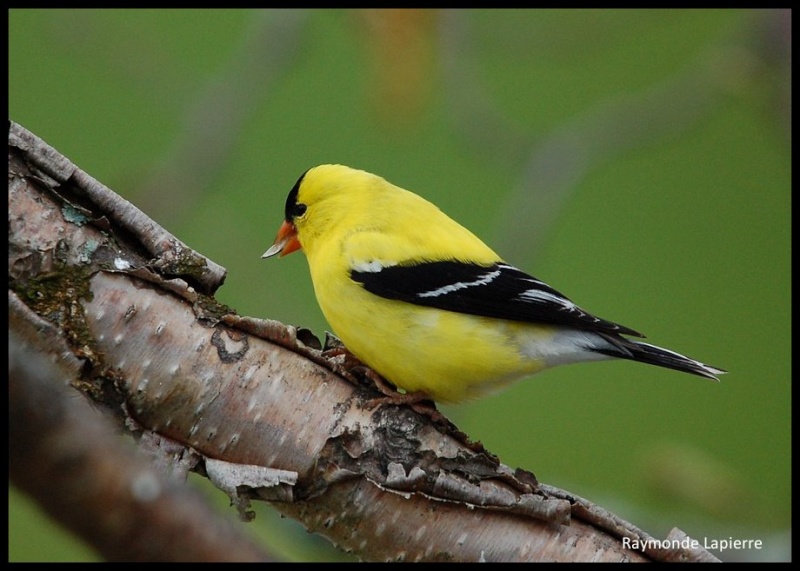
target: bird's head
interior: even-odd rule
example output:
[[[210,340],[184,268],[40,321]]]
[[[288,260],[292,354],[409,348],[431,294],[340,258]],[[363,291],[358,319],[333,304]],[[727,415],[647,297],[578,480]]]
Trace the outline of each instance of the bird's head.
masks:
[[[343,213],[351,212],[359,202],[352,199],[362,189],[367,188],[372,179],[383,180],[367,172],[350,168],[342,165],[324,164],[310,169],[300,176],[288,195],[285,206],[285,216],[272,246],[261,257],[268,258],[277,255],[283,256],[304,248],[307,254],[317,236],[323,235],[341,221]]]

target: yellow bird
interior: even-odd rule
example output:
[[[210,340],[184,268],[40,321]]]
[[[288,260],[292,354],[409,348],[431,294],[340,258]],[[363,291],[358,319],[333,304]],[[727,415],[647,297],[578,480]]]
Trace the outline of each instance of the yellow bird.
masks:
[[[283,256],[299,249],[305,251],[318,304],[331,327],[351,353],[398,388],[441,402],[458,402],[479,396],[552,366],[577,362],[619,358],[662,366],[716,380],[724,371],[674,352],[625,337],[643,335],[627,327],[590,315],[552,287],[507,263],[477,237],[426,200],[371,173],[339,165],[320,165],[305,172],[290,191],[285,206],[285,218],[273,245],[261,257]]]

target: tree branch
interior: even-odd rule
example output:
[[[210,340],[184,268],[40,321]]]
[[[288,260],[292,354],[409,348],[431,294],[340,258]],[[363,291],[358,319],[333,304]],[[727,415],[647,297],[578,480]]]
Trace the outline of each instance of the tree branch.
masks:
[[[59,363],[60,375],[45,374],[53,393],[39,400],[68,400],[56,391],[59,376],[109,413],[148,450],[157,452],[173,471],[195,470],[226,491],[246,518],[250,499],[267,500],[274,508],[365,560],[520,561],[573,561],[714,560],[705,549],[664,549],[654,538],[584,499],[538,482],[531,472],[510,469],[441,416],[387,402],[340,358],[329,358],[313,334],[277,322],[241,317],[211,297],[224,278],[224,270],[191,249],[25,129],[12,122],[9,133],[9,280],[10,330],[24,337],[30,349]],[[31,412],[12,389],[11,443],[21,439]],[[11,456],[12,480],[45,504],[40,487],[25,487],[24,451]],[[70,441],[100,448],[99,438],[81,436],[71,428],[60,431]],[[143,525],[127,511],[103,507],[125,521],[127,533]],[[56,489],[60,479],[49,471],[50,493],[77,499],[74,488]],[[156,526],[162,538],[183,530],[181,526],[161,518]],[[99,457],[125,469],[131,479],[137,470],[103,450]],[[139,509],[164,510],[162,502],[135,500]],[[86,529],[71,520],[61,521],[89,539]],[[98,547],[110,559],[126,555]],[[259,557],[258,551],[242,549],[243,558]],[[215,557],[198,552],[186,558]],[[30,382],[21,376],[14,386]]]

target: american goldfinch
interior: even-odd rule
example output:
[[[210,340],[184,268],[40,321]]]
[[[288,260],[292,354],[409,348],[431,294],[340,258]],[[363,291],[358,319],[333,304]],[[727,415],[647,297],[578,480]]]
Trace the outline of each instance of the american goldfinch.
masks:
[[[492,249],[430,202],[375,175],[340,165],[320,165],[305,172],[290,191],[285,206],[285,217],[273,244],[261,257],[282,256],[300,249],[305,252],[318,304],[334,332],[353,355],[406,393],[420,394],[439,402],[458,402],[476,397],[555,365],[613,358],[621,358],[679,370],[715,380],[724,371],[674,352],[625,337],[644,337],[634,330],[589,314],[550,286],[502,260]]]

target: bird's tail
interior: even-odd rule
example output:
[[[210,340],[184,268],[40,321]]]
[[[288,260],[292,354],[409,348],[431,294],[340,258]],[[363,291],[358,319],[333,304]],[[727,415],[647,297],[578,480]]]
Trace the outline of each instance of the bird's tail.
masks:
[[[600,335],[612,344],[613,348],[593,348],[594,351],[614,357],[631,360],[682,371],[718,381],[718,375],[726,373],[726,371],[703,363],[672,351],[646,343],[617,336],[602,334]]]

